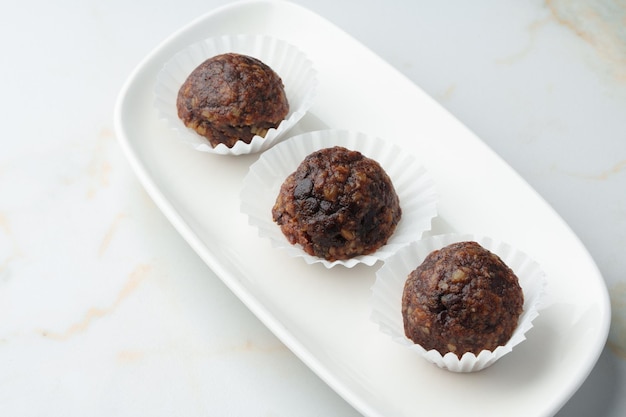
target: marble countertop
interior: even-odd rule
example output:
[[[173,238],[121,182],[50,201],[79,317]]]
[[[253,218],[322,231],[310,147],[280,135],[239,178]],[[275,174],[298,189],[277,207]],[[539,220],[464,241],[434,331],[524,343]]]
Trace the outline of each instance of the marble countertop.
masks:
[[[357,412],[294,356],[223,284],[182,239],[143,190],[116,141],[112,118],[115,101],[126,78],[147,53],[173,32],[200,15],[228,2],[221,0],[107,2],[67,0],[52,2],[13,2],[0,16],[0,42],[4,63],[0,68],[4,128],[0,156],[0,414],[4,416],[117,416],[136,415],[357,416]],[[626,412],[626,57],[626,3],[620,0],[484,1],[466,2],[297,0],[301,4],[338,25],[415,82],[465,124],[503,158],[560,214],[582,241],[599,267],[610,293],[613,316],[607,345],[588,379],[557,416],[618,417]]]

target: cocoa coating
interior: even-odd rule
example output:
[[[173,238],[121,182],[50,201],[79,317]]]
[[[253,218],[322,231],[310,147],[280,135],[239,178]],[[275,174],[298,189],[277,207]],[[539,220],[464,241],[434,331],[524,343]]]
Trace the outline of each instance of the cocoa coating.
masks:
[[[389,177],[378,163],[356,151],[349,150],[343,147],[336,146],[314,152],[307,156],[298,167],[283,183],[272,211],[274,221],[280,226],[283,233],[292,244],[300,244],[307,253],[330,261],[344,260],[373,252],[385,244],[396,228],[402,213],[397,194]]]
[[[265,136],[268,129],[277,127],[289,112],[289,106],[281,78],[268,66],[256,58],[234,53],[228,53],[209,58],[197,67],[188,77],[179,90],[177,98],[177,109],[179,117],[187,127],[194,129],[197,133],[207,138],[213,148],[221,143],[230,148],[239,140],[249,144],[255,135]]]
[[[467,352],[477,354],[484,349],[492,351],[497,347],[506,344],[517,326],[519,317],[522,312],[524,297],[516,275],[498,256],[485,249],[476,242],[459,242],[447,246],[428,255],[421,265],[410,273],[405,284],[402,301],[402,312],[406,336],[427,350],[435,349],[443,355],[451,351],[460,357]]]

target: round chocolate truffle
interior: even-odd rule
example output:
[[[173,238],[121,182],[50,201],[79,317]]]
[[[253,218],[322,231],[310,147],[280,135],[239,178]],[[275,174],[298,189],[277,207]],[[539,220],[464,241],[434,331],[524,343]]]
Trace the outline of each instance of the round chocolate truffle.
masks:
[[[193,70],[179,90],[176,104],[179,117],[185,125],[208,139],[212,147],[223,144],[230,148],[239,140],[249,144],[255,135],[264,137],[268,129],[277,127],[289,112],[289,105],[281,78],[268,66],[256,58],[234,53],[226,53],[209,58]]]
[[[483,350],[493,351],[496,347],[506,344],[516,328],[523,308],[524,296],[516,275],[499,257],[474,241],[454,243],[431,253],[426,257],[422,264],[410,273],[404,287],[402,302],[402,312],[406,336],[427,350],[435,349],[443,355],[449,352],[455,353],[460,358],[465,352],[471,352],[477,355]]]
[[[398,197],[390,179],[378,162],[366,157],[359,152],[336,146],[319,150],[310,154],[303,160],[294,173],[288,176],[281,187],[272,211],[273,219],[279,226],[291,244],[300,244],[306,253],[331,261],[348,259],[358,256],[372,253],[385,244],[394,231],[401,217],[401,210]]]

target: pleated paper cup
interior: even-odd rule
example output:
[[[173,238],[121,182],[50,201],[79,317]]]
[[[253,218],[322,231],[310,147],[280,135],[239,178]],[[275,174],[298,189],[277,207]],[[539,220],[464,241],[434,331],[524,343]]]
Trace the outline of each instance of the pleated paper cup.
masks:
[[[526,339],[526,332],[532,328],[532,322],[539,314],[540,301],[546,284],[545,274],[537,263],[524,253],[505,243],[490,238],[471,235],[450,234],[431,237],[413,243],[399,251],[392,257],[377,271],[376,280],[372,288],[371,306],[372,310],[371,319],[379,325],[379,329],[398,343],[405,346],[424,358],[442,368],[455,372],[475,372],[488,367],[507,354],[517,345]],[[503,262],[511,268],[517,276],[524,295],[523,311],[518,321],[518,325],[511,338],[505,345],[497,347],[494,351],[484,350],[477,355],[467,351],[460,359],[452,351],[442,356],[436,349],[428,351],[405,336],[402,312],[402,297],[405,283],[410,273],[419,266],[430,253],[454,242],[474,241],[501,258]]]
[[[393,255],[400,248],[421,237],[424,232],[430,229],[432,220],[437,214],[437,196],[434,182],[424,167],[410,154],[391,142],[359,132],[335,130],[323,130],[299,135],[279,144],[262,154],[257,162],[252,165],[244,181],[241,196],[241,211],[248,216],[249,224],[258,228],[259,236],[270,239],[273,247],[283,250],[290,256],[303,258],[307,264],[322,263],[328,268],[341,265],[349,268],[362,263],[370,266]],[[282,184],[290,174],[294,172],[306,156],[321,149],[329,148],[335,146],[340,146],[360,152],[365,156],[378,162],[389,176],[398,195],[402,216],[394,232],[385,245],[372,254],[359,256],[346,260],[329,261],[306,253],[300,245],[292,245],[283,234],[280,228],[272,219],[272,210]]]
[[[168,126],[176,132],[176,137],[181,141],[199,151],[225,155],[237,155],[255,153],[268,149],[282,139],[285,135],[305,114],[311,106],[315,96],[317,84],[317,73],[311,60],[297,47],[277,38],[261,35],[234,35],[209,38],[191,45],[179,52],[168,61],[158,73],[154,93],[155,97],[154,102],[159,118],[165,120]],[[249,144],[239,140],[231,149],[222,143],[213,148],[208,140],[193,130],[185,126],[178,116],[176,102],[179,89],[194,69],[207,59],[225,53],[237,53],[257,58],[270,67],[282,78],[289,106],[289,112],[284,120],[275,128],[269,129],[264,137],[256,135]]]

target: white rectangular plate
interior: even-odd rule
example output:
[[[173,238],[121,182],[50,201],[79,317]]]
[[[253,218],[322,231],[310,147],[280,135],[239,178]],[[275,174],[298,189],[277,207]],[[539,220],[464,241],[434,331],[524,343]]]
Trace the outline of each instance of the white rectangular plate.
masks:
[[[259,1],[226,6],[197,19],[165,40],[133,72],[121,93],[114,113],[118,138],[136,174],[161,210],[198,254],[232,290],[297,356],[360,412],[369,416],[450,415],[481,416],[546,416],[554,414],[578,388],[593,367],[606,341],[611,313],[605,284],[589,254],[559,216],[512,170],[479,139],[415,85],[350,36],[312,12],[287,2]],[[415,155],[434,176],[440,197],[439,214],[433,225],[433,233],[457,232],[486,235],[508,242],[540,262],[548,277],[546,305],[525,342],[491,368],[474,374],[454,374],[435,367],[388,339],[370,320],[369,298],[377,267],[333,268],[307,264],[270,247],[269,242],[259,238],[240,211],[239,200],[242,179],[258,156],[226,157],[196,152],[173,140],[175,133],[158,120],[152,101],[156,75],[166,60],[188,44],[216,35],[239,33],[266,34],[282,38],[307,52],[319,73],[319,89],[315,105],[290,135],[325,128],[357,130],[392,141]]]

